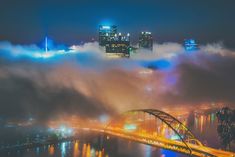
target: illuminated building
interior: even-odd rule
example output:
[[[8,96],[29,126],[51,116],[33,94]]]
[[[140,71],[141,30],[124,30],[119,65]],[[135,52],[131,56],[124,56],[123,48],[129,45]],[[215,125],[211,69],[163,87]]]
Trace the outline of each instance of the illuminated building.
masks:
[[[100,25],[99,28],[99,45],[101,46],[105,46],[107,43],[108,42],[114,38],[115,34],[117,34],[117,26],[113,25],[112,26]]]
[[[139,48],[143,48],[151,50],[153,49],[153,40],[152,33],[150,32],[141,32],[139,38]]]
[[[198,46],[198,45],[194,39],[187,39],[185,40],[184,41],[184,47],[186,51],[195,51],[199,49]]]
[[[106,55],[111,58],[130,57],[130,51],[129,53],[130,45],[130,36],[129,32],[126,36],[121,34],[120,32],[118,35],[116,33],[113,38],[110,39],[105,46],[106,51]]]

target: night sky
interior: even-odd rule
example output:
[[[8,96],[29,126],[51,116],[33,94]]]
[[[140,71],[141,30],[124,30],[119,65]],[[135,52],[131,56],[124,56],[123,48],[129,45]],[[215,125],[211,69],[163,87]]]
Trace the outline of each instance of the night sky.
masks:
[[[78,43],[81,41],[91,41],[91,37],[97,39],[97,30],[99,24],[114,24],[118,26],[119,31],[125,33],[130,32],[132,36],[133,41],[136,41],[139,32],[145,30],[152,31],[157,42],[181,42],[186,38],[195,38],[199,43],[203,44],[221,41],[229,48],[235,48],[235,21],[234,17],[235,13],[235,0],[118,0],[114,1],[106,0],[99,0],[95,1],[87,0],[0,0],[0,40],[7,40],[16,43],[21,43],[25,44],[38,42],[42,40],[46,34],[58,42],[68,43],[66,44]]]

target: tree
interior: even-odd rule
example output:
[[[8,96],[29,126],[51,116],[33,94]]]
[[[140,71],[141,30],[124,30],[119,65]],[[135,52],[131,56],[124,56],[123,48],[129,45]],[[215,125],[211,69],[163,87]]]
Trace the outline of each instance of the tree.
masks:
[[[225,149],[228,149],[229,151],[231,143],[235,141],[235,110],[233,110],[227,107],[224,107],[216,113],[217,118],[218,120],[218,124],[217,131],[220,137],[221,142],[225,147]]]

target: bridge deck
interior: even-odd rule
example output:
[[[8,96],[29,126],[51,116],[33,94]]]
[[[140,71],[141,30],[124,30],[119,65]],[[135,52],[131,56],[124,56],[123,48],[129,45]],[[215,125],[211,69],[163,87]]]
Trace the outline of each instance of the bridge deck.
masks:
[[[137,142],[149,145],[156,147],[167,149],[182,153],[189,155],[191,155],[201,157],[235,157],[235,153],[219,150],[204,146],[199,146],[188,143],[190,144],[188,144],[192,151],[193,152],[190,152],[184,143],[179,141],[175,141],[160,137],[154,138],[150,136],[149,137],[145,136],[142,136],[130,133],[117,131],[118,130],[106,129],[107,130],[99,129],[90,129],[93,131],[101,132],[114,136]]]

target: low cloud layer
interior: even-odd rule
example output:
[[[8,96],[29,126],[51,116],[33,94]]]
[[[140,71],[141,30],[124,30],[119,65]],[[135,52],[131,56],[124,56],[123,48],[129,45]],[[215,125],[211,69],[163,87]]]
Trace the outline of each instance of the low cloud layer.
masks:
[[[0,42],[0,116],[3,118],[10,118],[15,119],[24,117],[34,117],[38,119],[46,119],[63,114],[78,115],[84,117],[94,117],[104,114],[113,114],[136,108],[154,108],[161,109],[167,107],[174,107],[178,106],[189,107],[196,107],[201,104],[222,103],[227,104],[234,107],[235,99],[233,95],[235,92],[235,61],[234,52],[226,49],[220,44],[209,44],[201,47],[200,51],[193,53],[186,53],[181,45],[176,43],[155,44],[153,52],[149,52],[142,50],[132,55],[132,59],[122,59],[114,60],[106,59],[101,48],[95,43],[87,43],[81,46],[73,46],[66,50],[52,50],[47,53],[53,53],[44,57],[35,57],[34,53],[45,53],[42,49],[35,45],[27,46],[13,45],[8,42]]]

